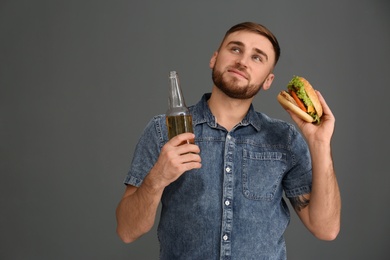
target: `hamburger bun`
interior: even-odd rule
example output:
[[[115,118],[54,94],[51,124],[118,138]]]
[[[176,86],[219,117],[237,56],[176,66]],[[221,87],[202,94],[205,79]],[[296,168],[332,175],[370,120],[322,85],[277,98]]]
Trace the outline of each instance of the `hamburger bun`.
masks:
[[[321,117],[323,113],[323,109],[315,90],[312,86],[305,78],[301,77],[298,78],[303,82],[305,90],[307,94],[312,102],[315,109],[319,117]]]

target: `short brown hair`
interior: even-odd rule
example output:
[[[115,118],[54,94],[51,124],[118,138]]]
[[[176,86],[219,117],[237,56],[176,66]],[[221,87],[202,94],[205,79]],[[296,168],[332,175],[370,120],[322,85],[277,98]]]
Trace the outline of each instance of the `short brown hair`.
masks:
[[[264,26],[263,25],[251,22],[244,22],[235,25],[228,30],[225,35],[222,42],[222,44],[227,37],[227,36],[234,32],[239,31],[247,31],[256,33],[265,37],[270,41],[273,46],[273,47],[275,54],[275,61],[274,66],[276,65],[279,59],[281,51],[280,48],[279,44],[276,38],[272,32]]]

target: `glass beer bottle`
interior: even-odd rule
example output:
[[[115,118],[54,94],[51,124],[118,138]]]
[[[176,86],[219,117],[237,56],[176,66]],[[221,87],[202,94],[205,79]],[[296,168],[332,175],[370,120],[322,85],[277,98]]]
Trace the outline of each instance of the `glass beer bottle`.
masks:
[[[168,135],[169,139],[170,139],[177,135],[182,133],[189,132],[193,133],[192,121],[192,117],[185,103],[184,97],[182,93],[179,80],[178,75],[175,71],[171,71],[169,77],[170,81],[169,92],[168,105],[168,109],[166,113],[166,122],[168,130]],[[194,140],[188,140],[187,143],[194,143]]]

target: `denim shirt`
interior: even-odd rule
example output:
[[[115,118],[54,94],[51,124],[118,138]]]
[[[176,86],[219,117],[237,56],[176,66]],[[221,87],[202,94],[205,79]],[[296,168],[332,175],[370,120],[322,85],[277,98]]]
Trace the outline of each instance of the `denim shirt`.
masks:
[[[271,118],[261,113],[255,112],[252,105],[245,118],[230,131],[218,125],[207,104],[210,94],[205,94],[199,103],[191,107],[196,144],[200,147],[200,154],[202,161],[202,168],[186,172],[174,182],[165,188],[161,201],[162,207],[158,231],[158,236],[160,243],[160,259],[246,259],[286,259],[286,248],[283,235],[290,221],[289,210],[283,198],[283,191],[287,197],[294,197],[311,192],[311,162],[307,145],[301,136],[291,124]],[[162,147],[168,140],[164,114],[153,118],[146,127],[137,145],[129,172],[124,183],[139,187],[143,180],[155,163]]]

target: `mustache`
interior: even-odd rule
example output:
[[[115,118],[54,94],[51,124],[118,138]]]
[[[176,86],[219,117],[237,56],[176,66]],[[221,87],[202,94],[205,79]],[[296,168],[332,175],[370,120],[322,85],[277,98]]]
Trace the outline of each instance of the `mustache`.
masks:
[[[232,65],[227,67],[227,71],[235,71],[233,70],[237,71],[248,79],[249,78],[249,74],[247,72],[246,68],[243,66],[237,63],[237,64]]]
[[[246,72],[246,68],[245,67],[238,63],[237,63],[233,65],[228,67],[228,68],[235,69],[236,69],[240,71]]]

